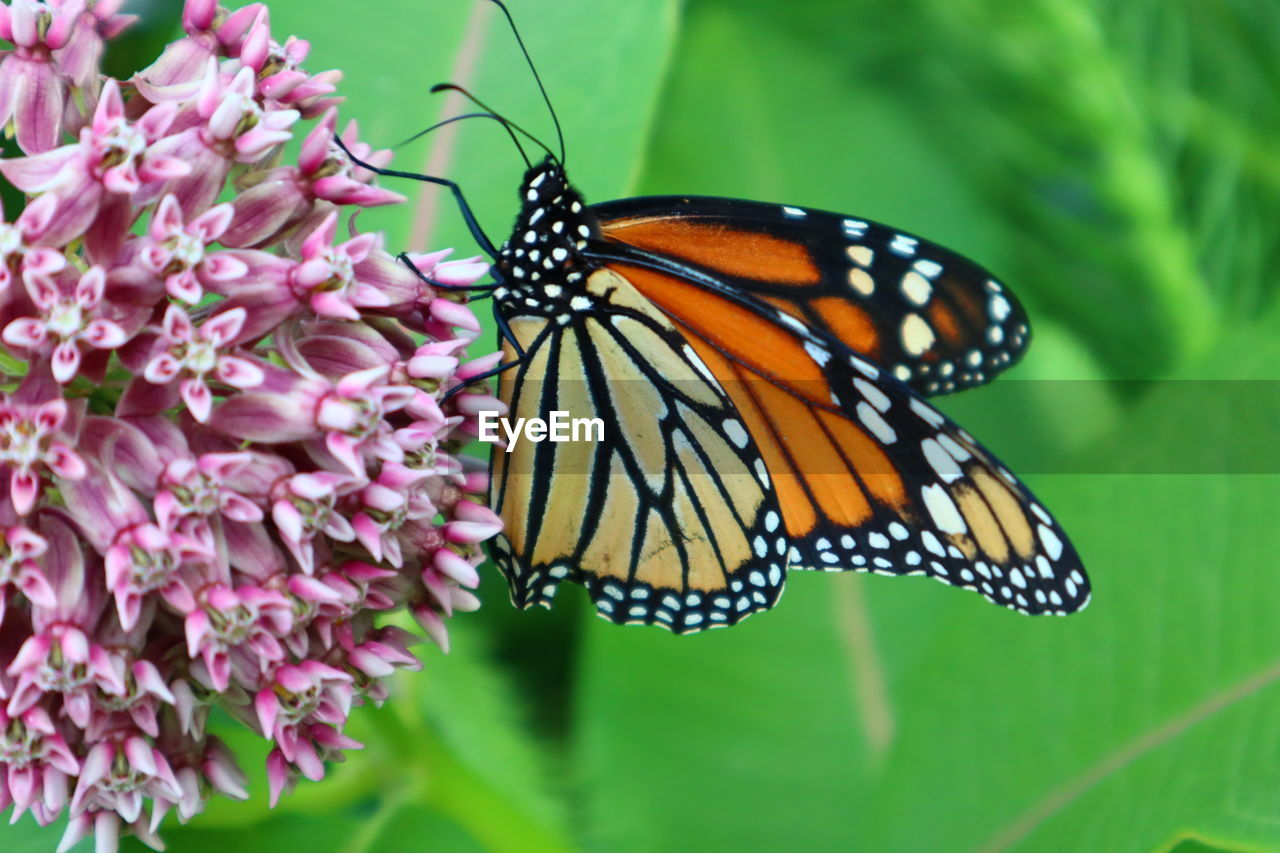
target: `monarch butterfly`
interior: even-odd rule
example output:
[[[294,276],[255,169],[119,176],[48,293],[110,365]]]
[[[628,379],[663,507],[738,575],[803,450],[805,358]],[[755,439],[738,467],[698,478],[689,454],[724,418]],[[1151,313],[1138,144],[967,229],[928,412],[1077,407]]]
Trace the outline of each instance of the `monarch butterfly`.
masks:
[[[518,607],[549,606],[560,583],[583,584],[600,615],[616,623],[655,624],[681,634],[731,625],[778,602],[788,571],[810,569],[927,575],[1025,613],[1071,613],[1087,605],[1091,590],[1079,557],[1060,527],[1022,484],[976,441],[924,399],[985,383],[1020,359],[1029,341],[1028,317],[1014,296],[984,268],[923,238],[864,219],[792,206],[693,196],[630,198],[588,206],[565,176],[563,134],[559,152],[528,168],[521,185],[521,208],[509,240],[498,249],[482,234],[456,183],[384,168],[381,174],[426,180],[451,187],[477,240],[493,258],[491,290],[504,358],[497,391],[512,418],[544,417],[557,408],[606,421],[603,442],[523,444],[492,455],[491,503],[507,526],[492,552]],[[486,116],[524,132],[477,101]]]

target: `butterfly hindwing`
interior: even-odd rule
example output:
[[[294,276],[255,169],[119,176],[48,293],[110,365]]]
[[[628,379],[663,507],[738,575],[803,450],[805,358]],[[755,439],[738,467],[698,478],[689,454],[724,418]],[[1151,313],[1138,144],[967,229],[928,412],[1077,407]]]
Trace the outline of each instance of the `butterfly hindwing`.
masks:
[[[907,233],[864,219],[780,205],[705,197],[645,197],[594,205],[606,240],[680,264],[685,270],[701,272],[836,337],[924,395],[942,394],[985,383],[1018,360],[1028,344],[1029,328],[1026,315],[1014,296],[981,266],[943,247]]]
[[[599,418],[604,424],[603,441],[516,443],[512,452],[494,451],[493,504],[508,528],[494,552],[518,606],[549,605],[560,581],[583,583],[602,616],[619,623],[659,624],[681,634],[731,624],[774,604],[783,587],[789,545],[765,468],[730,400],[675,329],[623,279],[601,270],[588,283],[591,305],[509,317],[511,328],[526,350],[522,364],[500,382],[500,396],[510,403],[509,421],[564,411],[576,418]]]

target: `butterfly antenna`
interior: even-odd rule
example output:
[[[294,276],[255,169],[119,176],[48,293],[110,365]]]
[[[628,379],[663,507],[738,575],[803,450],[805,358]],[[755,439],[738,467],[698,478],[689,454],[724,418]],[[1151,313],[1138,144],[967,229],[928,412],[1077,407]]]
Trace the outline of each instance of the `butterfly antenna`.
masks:
[[[368,163],[356,157],[336,133],[333,140],[355,165],[382,176],[405,178],[435,184],[449,188],[455,198],[467,227],[473,238],[491,258],[496,258],[498,254],[497,249],[479,224],[459,185],[451,180],[418,173],[382,168]]]
[[[417,133],[399,143],[396,147],[401,147],[423,136],[452,123],[474,118],[487,118],[495,120],[504,127],[520,154],[527,167],[532,165],[510,122],[494,113],[490,112],[478,112],[459,115],[443,120]]]
[[[500,0],[490,0],[500,8],[506,18],[528,66],[534,77],[555,126],[560,152],[559,162],[563,168],[565,161],[565,147],[563,131],[560,122],[540,76],[525,45],[512,16],[505,4]]]
[[[444,91],[455,91],[461,94],[482,110],[486,111],[505,123],[512,129],[522,135],[545,151],[551,158],[555,156],[549,147],[531,133],[513,121],[499,114],[492,108],[480,100],[468,90],[458,84],[450,83],[442,83],[434,85],[430,90],[432,94]]]

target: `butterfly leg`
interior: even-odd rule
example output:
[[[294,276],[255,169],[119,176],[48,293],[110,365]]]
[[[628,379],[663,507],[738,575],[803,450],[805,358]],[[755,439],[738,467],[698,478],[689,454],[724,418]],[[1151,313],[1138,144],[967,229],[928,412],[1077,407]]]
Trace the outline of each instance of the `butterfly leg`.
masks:
[[[450,389],[443,396],[442,401],[448,399],[472,384],[484,381],[522,363],[526,358],[526,352],[522,346],[499,309],[498,303],[494,303],[493,308],[495,321],[502,338],[510,342],[516,353],[516,357],[511,361],[497,365],[489,370],[485,371]]]
[[[524,362],[522,357],[508,362],[500,364],[457,385],[447,391],[441,399],[441,403],[446,401],[456,394],[462,391],[474,383],[482,382]]]
[[[503,285],[502,280],[470,285],[448,285],[433,279],[417,268],[412,262],[407,252],[400,252],[397,256],[397,260],[399,260],[423,282],[442,291],[488,293]]]
[[[335,133],[334,141],[355,165],[382,176],[403,178],[436,184],[450,189],[458,205],[468,229],[476,241],[491,258],[497,258],[497,250],[489,238],[481,228],[459,185],[453,181],[423,174],[397,170],[381,168],[365,162],[352,154],[340,137]]]

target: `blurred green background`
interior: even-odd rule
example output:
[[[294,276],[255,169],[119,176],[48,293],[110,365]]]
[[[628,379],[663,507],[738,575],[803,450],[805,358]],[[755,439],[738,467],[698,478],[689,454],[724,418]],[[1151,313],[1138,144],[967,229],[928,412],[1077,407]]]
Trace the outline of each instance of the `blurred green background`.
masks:
[[[589,201],[643,193],[713,193],[832,209],[885,221],[956,248],[997,271],[1025,302],[1037,332],[1029,357],[1008,379],[941,405],[1021,472],[1072,535],[1095,581],[1094,604],[1078,617],[1029,619],[924,580],[796,575],[778,609],[728,631],[679,639],[657,630],[616,628],[592,617],[582,595],[562,591],[556,612],[515,613],[495,569],[485,571],[482,611],[453,619],[450,655],[423,648],[425,671],[400,678],[393,702],[357,713],[350,731],[369,748],[267,811],[261,740],[228,727],[255,782],[252,802],[215,804],[187,827],[165,826],[171,851],[530,853],[566,851],[1280,851],[1280,469],[1274,463],[1280,415],[1274,382],[1280,375],[1276,271],[1280,255],[1280,9],[1273,0],[848,0],[510,0],[565,125],[571,174]],[[471,0],[273,0],[273,33],[311,39],[310,69],[343,68],[345,109],[376,148],[393,144],[438,119],[448,104],[428,86],[457,79],[550,141],[550,124],[509,34],[485,3]],[[405,147],[395,163],[460,180],[495,240],[510,226],[521,165],[497,126],[472,122]],[[390,248],[454,245],[474,253],[449,199],[398,185],[415,203],[361,216],[362,228],[387,228]],[[126,72],[168,37],[177,2],[151,3],[162,25],[123,44],[110,59]],[[0,831],[4,851],[50,850],[51,835],[24,824]],[[1213,468],[1214,451],[1239,449],[1230,467]]]

